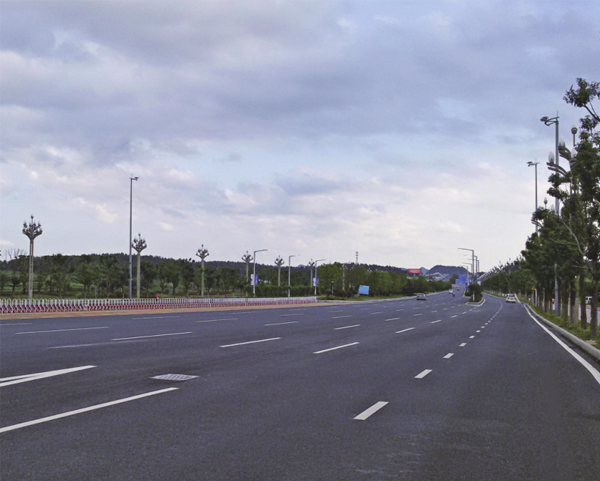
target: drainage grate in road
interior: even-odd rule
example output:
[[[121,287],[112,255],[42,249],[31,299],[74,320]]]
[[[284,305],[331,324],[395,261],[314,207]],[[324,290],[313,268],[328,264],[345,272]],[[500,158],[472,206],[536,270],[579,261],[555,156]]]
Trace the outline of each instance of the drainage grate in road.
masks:
[[[151,379],[154,379],[168,381],[176,381],[180,382],[189,380],[199,377],[197,376],[192,375],[174,374],[164,374],[166,375],[161,375],[152,377]]]

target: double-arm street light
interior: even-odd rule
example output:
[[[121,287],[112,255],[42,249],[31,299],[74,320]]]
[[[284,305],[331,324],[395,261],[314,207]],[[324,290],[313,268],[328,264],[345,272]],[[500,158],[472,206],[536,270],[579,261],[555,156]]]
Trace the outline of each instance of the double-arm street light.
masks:
[[[138,181],[139,177],[130,176],[130,219],[129,242],[129,299],[132,299],[132,185],[133,181]]]
[[[318,281],[317,270],[317,266],[318,262],[326,260],[327,259],[319,259],[315,261],[315,268],[314,285],[314,294],[316,297],[317,293],[317,285]]]
[[[256,296],[256,254],[259,252],[264,252],[269,250],[267,249],[262,249],[254,251],[253,252],[253,283],[252,281],[253,287],[253,296]]]
[[[558,168],[559,164],[559,119],[558,115],[555,117],[549,118],[545,116],[540,119],[546,126],[555,125],[555,149],[554,156],[556,160],[556,165]],[[555,210],[558,216],[559,212],[559,200],[557,197],[555,200]]]
[[[22,232],[30,239],[29,262],[28,291],[28,299],[33,299],[33,268],[34,246],[34,241],[36,237],[40,236],[43,232],[40,222],[36,223],[35,222],[32,214],[30,223],[28,224],[24,221]]]
[[[288,259],[288,298],[291,297],[291,259],[292,257],[296,257],[298,255],[290,255]]]

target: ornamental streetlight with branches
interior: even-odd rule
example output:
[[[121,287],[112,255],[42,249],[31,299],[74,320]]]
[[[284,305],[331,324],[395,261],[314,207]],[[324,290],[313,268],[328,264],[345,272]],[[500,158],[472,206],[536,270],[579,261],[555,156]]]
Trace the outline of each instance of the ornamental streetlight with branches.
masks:
[[[204,285],[205,265],[205,258],[209,256],[209,251],[204,248],[203,243],[201,247],[197,252],[196,254],[201,260],[201,297],[204,297]]]
[[[278,256],[276,260],[274,262],[275,264],[278,268],[278,287],[280,287],[280,277],[281,267],[284,263],[283,257],[282,259],[281,256]]]
[[[33,267],[34,245],[34,239],[39,236],[43,233],[40,223],[35,224],[34,219],[32,214],[31,219],[29,223],[24,222],[22,232],[29,238],[30,242],[29,265],[29,277],[28,281],[29,286],[28,293],[28,298],[32,300],[33,294]]]
[[[249,261],[250,263],[253,259],[252,254],[251,256],[248,252],[248,250],[245,255],[242,256],[242,260],[245,262],[246,266],[246,281],[248,281],[249,275]]]
[[[139,299],[140,297],[141,260],[141,252],[148,247],[145,240],[141,238],[141,234],[138,234],[138,237],[133,241],[132,246],[137,252],[137,277],[136,294],[136,298]]]

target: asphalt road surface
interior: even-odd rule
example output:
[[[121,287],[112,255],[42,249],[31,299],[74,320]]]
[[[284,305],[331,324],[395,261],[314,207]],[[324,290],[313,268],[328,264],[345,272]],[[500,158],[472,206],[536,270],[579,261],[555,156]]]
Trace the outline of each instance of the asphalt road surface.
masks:
[[[404,300],[309,307],[208,312],[188,312],[39,319],[2,319],[0,331],[0,476],[2,480],[541,480],[600,480],[600,378],[598,363],[580,352],[581,363],[529,315],[522,304],[509,304],[488,295],[480,307],[467,306],[464,298],[444,293],[429,296],[426,301]]]

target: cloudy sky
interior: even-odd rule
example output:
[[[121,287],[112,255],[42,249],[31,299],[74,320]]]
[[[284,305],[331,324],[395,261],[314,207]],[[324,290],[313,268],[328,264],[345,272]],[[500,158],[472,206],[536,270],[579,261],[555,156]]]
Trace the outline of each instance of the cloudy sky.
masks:
[[[147,254],[189,259],[203,243],[213,260],[238,260],[248,250],[269,249],[256,260],[266,263],[295,253],[294,265],[314,259],[349,262],[358,250],[360,262],[407,267],[458,265],[469,260],[460,247],[475,249],[483,270],[517,256],[533,228],[529,220],[534,207],[534,171],[526,162],[539,160],[539,203],[547,190],[545,160],[554,143],[554,129],[541,123],[539,117],[560,115],[561,132],[571,146],[570,126],[583,114],[562,101],[565,92],[579,77],[600,81],[600,3],[595,0],[544,1],[520,0],[324,0],[2,1],[0,21],[1,116],[0,147],[0,250],[29,247],[21,228],[32,213],[41,223],[45,233],[36,240],[36,255],[128,252],[130,175],[140,176],[133,184],[133,230],[148,241]]]

